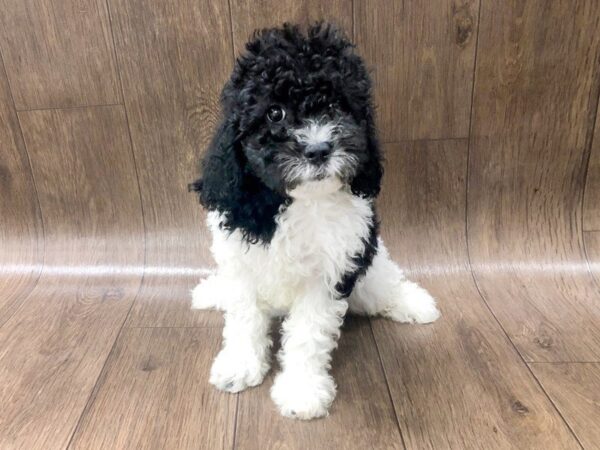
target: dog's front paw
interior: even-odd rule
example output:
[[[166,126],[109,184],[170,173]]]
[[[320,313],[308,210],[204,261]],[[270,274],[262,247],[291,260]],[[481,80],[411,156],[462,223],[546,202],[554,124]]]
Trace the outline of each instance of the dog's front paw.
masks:
[[[226,347],[218,354],[213,363],[209,381],[217,388],[224,391],[234,393],[261,384],[265,376],[269,369],[269,362],[262,360],[257,356],[248,352],[241,353],[232,351]]]
[[[440,317],[440,313],[436,306],[434,298],[423,288],[411,281],[404,281],[401,285],[400,292],[396,295],[400,296],[392,304],[390,308],[384,312],[384,316],[391,318],[393,320],[400,322],[424,324],[434,322]]]
[[[283,371],[276,377],[271,390],[271,396],[283,416],[306,420],[326,416],[329,408],[335,397],[336,391],[336,386],[332,377],[327,374],[310,375],[302,373],[294,373],[291,371]]]

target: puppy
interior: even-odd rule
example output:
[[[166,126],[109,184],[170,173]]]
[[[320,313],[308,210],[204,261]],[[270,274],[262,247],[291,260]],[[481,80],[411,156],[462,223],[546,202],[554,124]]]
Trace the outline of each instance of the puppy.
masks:
[[[271,396],[283,416],[308,419],[325,416],[336,394],[336,384],[329,373],[332,351],[336,346],[346,311],[371,316],[380,315],[399,322],[428,323],[439,318],[434,299],[420,286],[406,279],[390,257],[379,236],[374,201],[379,192],[382,175],[382,155],[377,139],[371,95],[371,82],[364,64],[342,32],[327,24],[316,24],[303,33],[297,26],[285,25],[281,28],[262,30],[248,43],[222,93],[223,120],[204,158],[202,178],[190,185],[208,211],[207,222],[213,236],[212,252],[219,267],[216,273],[199,284],[192,292],[194,308],[215,308],[225,311],[223,346],[211,367],[210,382],[223,391],[238,392],[261,383],[270,367],[270,322],[273,317],[283,315],[282,346],[279,356],[281,369],[272,386]]]

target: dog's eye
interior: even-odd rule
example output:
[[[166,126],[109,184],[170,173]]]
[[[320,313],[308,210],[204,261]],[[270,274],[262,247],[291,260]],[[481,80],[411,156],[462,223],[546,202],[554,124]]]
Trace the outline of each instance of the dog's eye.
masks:
[[[284,119],[286,114],[284,109],[277,105],[273,105],[268,109],[267,113],[267,117],[269,121],[275,123],[280,122]]]

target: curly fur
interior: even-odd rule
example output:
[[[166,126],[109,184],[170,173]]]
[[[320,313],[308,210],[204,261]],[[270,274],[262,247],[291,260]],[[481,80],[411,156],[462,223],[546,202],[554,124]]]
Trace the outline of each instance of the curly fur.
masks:
[[[236,392],[261,383],[270,366],[269,324],[273,316],[284,315],[282,346],[279,356],[282,372],[276,376],[271,395],[283,415],[304,419],[325,416],[337,390],[329,371],[332,351],[337,345],[341,324],[348,309],[359,314],[380,314],[398,321],[428,323],[439,317],[434,301],[425,290],[405,279],[400,269],[392,262],[379,236],[374,204],[382,179],[382,154],[377,140],[369,76],[363,62],[342,32],[325,23],[309,27],[306,33],[291,25],[257,32],[238,61],[222,93],[223,120],[203,160],[202,178],[191,184],[190,189],[198,193],[201,204],[208,210],[207,221],[214,239],[211,249],[219,268],[216,272],[193,290],[193,307],[225,310],[224,344],[211,369],[210,382],[223,391]]]
[[[340,31],[327,24],[319,24],[309,28],[307,35],[302,34],[299,27],[286,24],[280,29],[267,29],[256,33],[254,39],[246,45],[247,53],[238,58],[232,75],[221,95],[224,120],[208,150],[203,165],[203,178],[191,184],[191,189],[199,193],[200,202],[210,211],[217,210],[225,213],[224,227],[229,230],[239,229],[249,242],[269,242],[275,230],[275,216],[290,200],[279,180],[265,170],[249,170],[248,160],[256,155],[242,151],[242,146],[253,139],[264,120],[265,112],[271,104],[277,103],[306,117],[324,105],[337,104],[365,129],[366,143],[357,156],[361,166],[350,182],[351,191],[357,195],[373,198],[379,193],[383,171],[381,154],[377,140],[371,96],[371,81],[362,59],[353,52],[353,46]],[[260,138],[278,140],[277,132],[283,130],[269,130],[269,137],[261,133]]]

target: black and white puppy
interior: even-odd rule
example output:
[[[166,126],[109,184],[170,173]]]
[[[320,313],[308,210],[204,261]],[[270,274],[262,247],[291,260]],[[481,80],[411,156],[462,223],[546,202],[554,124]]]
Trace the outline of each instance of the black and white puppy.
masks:
[[[336,394],[336,385],[328,371],[345,312],[384,316],[399,322],[429,323],[439,318],[434,299],[423,289],[405,278],[401,270],[391,261],[378,233],[378,221],[373,204],[382,179],[382,154],[376,138],[370,79],[363,62],[340,31],[327,24],[317,24],[304,32],[292,25],[260,31],[246,47],[222,93],[223,120],[204,159],[202,178],[191,185],[208,211],[207,221],[213,235],[212,251],[218,266],[217,272],[193,289],[193,308],[215,308],[225,310],[224,342],[211,370],[210,382],[223,391],[236,392],[261,383],[270,367],[269,321],[276,315],[284,315],[280,368],[270,394],[283,415],[307,420],[325,415]]]

